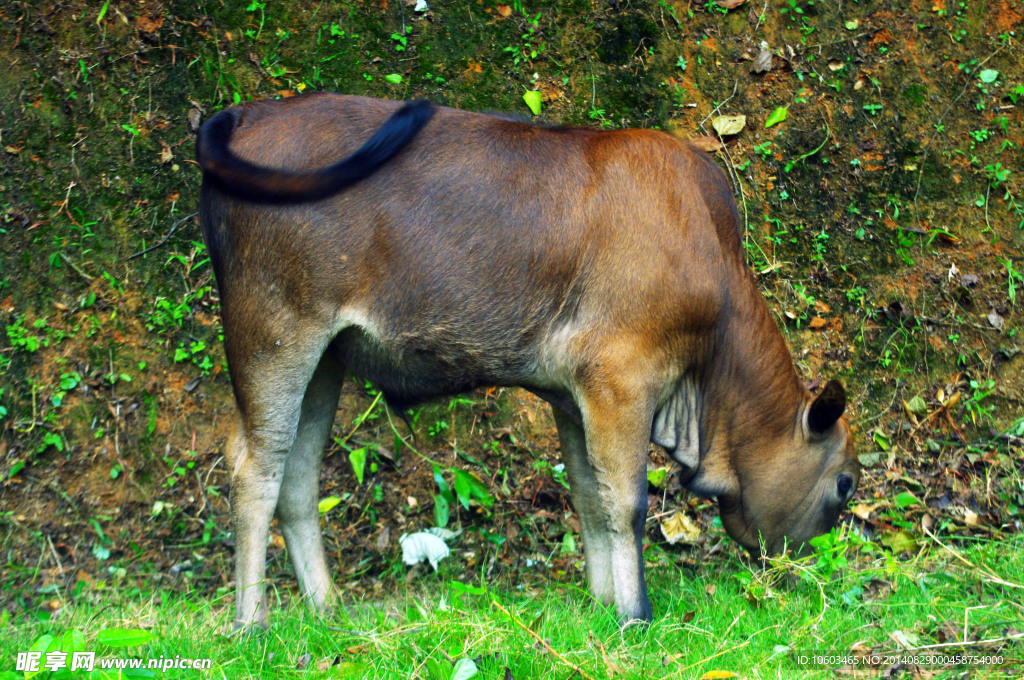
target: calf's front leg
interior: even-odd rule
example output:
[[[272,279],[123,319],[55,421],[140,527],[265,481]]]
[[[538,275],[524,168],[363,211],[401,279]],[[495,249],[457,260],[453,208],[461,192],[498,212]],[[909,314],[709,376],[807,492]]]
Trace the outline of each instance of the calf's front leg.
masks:
[[[642,552],[642,539],[647,510],[647,492],[646,464],[653,410],[643,392],[606,384],[590,390],[581,401],[585,437],[601,512],[594,541],[603,546],[608,560],[616,610],[623,625],[635,620],[651,621],[652,612],[646,589]]]

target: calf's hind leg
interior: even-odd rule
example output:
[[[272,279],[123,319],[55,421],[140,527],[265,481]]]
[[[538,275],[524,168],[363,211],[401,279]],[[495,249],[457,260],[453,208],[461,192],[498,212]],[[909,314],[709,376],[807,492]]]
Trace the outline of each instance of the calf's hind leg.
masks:
[[[616,601],[611,569],[611,547],[600,492],[593,468],[588,456],[584,432],[582,428],[553,405],[552,412],[559,433],[561,453],[569,479],[572,502],[580,521],[589,587],[592,596],[605,605],[611,605]]]
[[[277,507],[289,452],[292,448],[300,422],[303,399],[327,341],[313,345],[299,331],[268,351],[244,353],[231,348],[233,336],[226,327],[226,336],[236,397],[241,418],[227,446],[226,457],[231,468],[231,511],[235,537],[236,612],[235,627],[268,626],[268,618],[263,593],[269,525]]]
[[[288,552],[299,582],[300,589],[309,604],[322,613],[330,603],[332,580],[328,571],[324,552],[318,505],[320,468],[323,450],[329,436],[336,412],[343,376],[342,370],[335,361],[325,354],[306,389],[295,439],[288,454],[276,510]]]

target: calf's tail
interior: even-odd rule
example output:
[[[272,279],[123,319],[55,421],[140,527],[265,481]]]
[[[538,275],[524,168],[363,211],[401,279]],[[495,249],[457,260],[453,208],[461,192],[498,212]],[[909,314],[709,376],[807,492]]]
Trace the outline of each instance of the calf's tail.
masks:
[[[408,102],[387,120],[365,144],[351,155],[328,166],[313,171],[292,171],[262,167],[241,158],[229,149],[229,140],[239,121],[239,111],[235,108],[225,109],[208,120],[200,129],[197,140],[197,160],[204,173],[204,181],[237,198],[253,202],[279,204],[308,202],[322,199],[337,193],[369,176],[408,145],[434,114],[434,106],[426,101]]]

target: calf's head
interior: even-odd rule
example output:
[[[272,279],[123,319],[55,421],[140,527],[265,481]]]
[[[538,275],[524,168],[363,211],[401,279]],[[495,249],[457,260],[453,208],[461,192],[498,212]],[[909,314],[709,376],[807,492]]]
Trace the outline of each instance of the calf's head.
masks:
[[[805,400],[797,412],[797,422],[790,432],[756,445],[761,451],[746,451],[744,455],[734,455],[732,468],[736,478],[734,488],[719,497],[723,526],[733,538],[755,555],[780,553],[784,548],[798,549],[813,537],[829,531],[856,489],[860,474],[849,427],[842,416],[846,402],[845,391],[838,381],[830,381],[816,398]]]

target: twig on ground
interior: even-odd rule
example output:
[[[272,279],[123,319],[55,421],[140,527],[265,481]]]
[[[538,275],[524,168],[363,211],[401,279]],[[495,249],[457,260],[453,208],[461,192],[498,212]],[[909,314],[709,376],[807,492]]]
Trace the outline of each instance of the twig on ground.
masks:
[[[166,244],[181,224],[199,214],[195,212],[177,221],[163,238],[157,243],[143,250],[129,256],[126,260],[131,260],[146,254]]]
[[[95,278],[86,273],[67,256],[63,253],[60,253],[61,259],[79,275],[88,282],[91,283]]]

